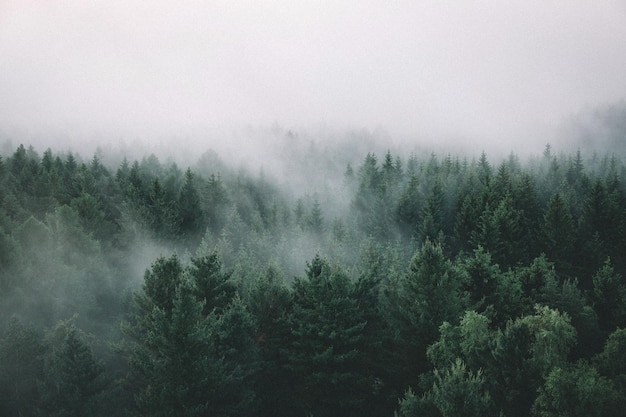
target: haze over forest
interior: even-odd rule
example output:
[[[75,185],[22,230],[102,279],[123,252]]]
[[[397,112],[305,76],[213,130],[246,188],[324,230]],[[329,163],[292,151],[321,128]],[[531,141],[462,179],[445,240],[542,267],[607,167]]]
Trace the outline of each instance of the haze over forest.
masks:
[[[300,416],[493,417],[623,416],[626,405],[626,5],[623,0],[414,2],[160,1],[0,0],[0,416]]]
[[[270,127],[276,125],[288,130],[317,134],[321,130],[385,132],[384,138],[399,143],[451,143],[469,149],[497,147],[503,152],[527,150],[529,142],[541,149],[556,127],[576,114],[623,100],[626,83],[622,68],[626,67],[626,6],[622,0],[538,1],[405,2],[355,1],[328,2],[242,1],[187,2],[182,5],[164,1],[4,1],[0,3],[0,130],[4,137],[46,147],[93,145],[130,143],[139,137],[144,143],[183,143],[187,146],[219,149],[226,141],[244,149],[250,140],[242,127]]]

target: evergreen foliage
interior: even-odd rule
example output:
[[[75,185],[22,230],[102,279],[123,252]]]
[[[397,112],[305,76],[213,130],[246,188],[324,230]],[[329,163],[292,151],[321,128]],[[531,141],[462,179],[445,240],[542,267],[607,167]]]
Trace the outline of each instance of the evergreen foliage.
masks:
[[[305,155],[291,148],[285,150],[316,186],[288,186],[263,173],[257,176],[230,168],[215,155],[205,155],[184,171],[151,155],[135,161],[121,155],[113,168],[102,151],[85,160],[78,153],[59,154],[22,146],[0,156],[0,313],[0,415],[302,416],[529,416],[623,415],[626,395],[626,205],[625,166],[618,156],[558,153],[548,145],[543,154],[520,162],[515,154],[498,161],[483,152],[474,160],[457,156],[368,154],[360,161],[311,146]]]

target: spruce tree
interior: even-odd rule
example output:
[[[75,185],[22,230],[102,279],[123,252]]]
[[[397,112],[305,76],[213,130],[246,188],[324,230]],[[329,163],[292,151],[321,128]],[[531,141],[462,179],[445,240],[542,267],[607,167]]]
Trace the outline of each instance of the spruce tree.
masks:
[[[300,406],[300,414],[312,414],[322,416],[351,415],[363,415],[364,411],[363,399],[372,387],[371,377],[363,373],[361,368],[363,352],[363,332],[367,323],[353,294],[353,284],[343,270],[332,266],[318,255],[308,265],[305,278],[299,278],[294,281],[293,310],[290,320],[292,342],[289,348],[289,367],[296,382],[296,397]]]

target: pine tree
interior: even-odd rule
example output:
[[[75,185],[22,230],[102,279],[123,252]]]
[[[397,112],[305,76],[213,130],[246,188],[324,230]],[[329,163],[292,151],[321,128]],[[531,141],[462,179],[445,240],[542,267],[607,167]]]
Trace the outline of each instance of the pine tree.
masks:
[[[617,327],[622,328],[626,326],[626,286],[624,286],[621,276],[615,272],[610,259],[607,259],[603,267],[599,269],[593,278],[593,306],[598,315],[598,322],[602,330],[606,332],[613,332]]]
[[[542,233],[544,249],[549,259],[554,262],[558,273],[566,274],[571,271],[571,264],[573,255],[575,232],[572,218],[566,202],[558,192],[551,199],[543,218],[543,222]]]
[[[257,415],[270,417],[289,416],[295,414],[297,401],[289,401],[288,398],[293,398],[293,382],[289,373],[286,369],[288,360],[286,349],[291,341],[291,334],[288,319],[291,308],[291,294],[283,283],[283,276],[277,268],[271,266],[260,275],[251,287],[248,297],[248,308],[256,323],[257,327],[254,337],[259,347],[260,359],[260,367],[257,378],[258,408]]]
[[[400,363],[398,367],[399,379],[404,381],[405,386],[416,376],[428,369],[426,358],[426,348],[437,339],[439,326],[446,321],[456,323],[465,306],[460,293],[461,277],[450,261],[445,258],[441,245],[427,240],[414,254],[407,272],[401,279],[395,293],[391,295],[395,301],[391,319],[399,340],[395,344]]]
[[[163,297],[167,292],[146,291],[145,298],[136,297],[133,321],[124,325],[123,330],[129,340],[126,350],[133,377],[137,386],[136,403],[137,412],[141,415],[162,416],[203,416],[209,412],[212,402],[217,402],[221,383],[225,377],[221,358],[215,355],[215,349],[212,334],[215,330],[215,316],[203,317],[202,312],[204,303],[196,299],[193,283],[185,277],[179,277],[173,289],[173,293],[168,294],[171,298],[164,303]],[[146,278],[154,275],[146,273]]]
[[[422,207],[422,196],[419,187],[419,181],[417,175],[412,175],[409,180],[400,196],[396,210],[396,214],[399,224],[401,230],[405,232],[405,236],[410,238],[414,237],[419,228],[418,228],[421,217]]]
[[[224,377],[220,380],[217,393],[210,406],[210,410],[217,415],[237,417],[255,416],[258,408],[258,400],[255,393],[261,357],[259,347],[254,337],[257,332],[257,326],[255,320],[240,297],[236,295],[223,313],[218,318],[215,324],[215,352],[214,357],[220,358]]]
[[[200,202],[200,198],[195,183],[194,176],[189,167],[185,174],[184,182],[179,193],[177,205],[180,218],[179,228],[183,235],[193,237],[204,233],[205,222],[204,215]]]
[[[438,236],[444,232],[445,210],[444,203],[445,197],[443,193],[443,187],[441,182],[438,178],[435,182],[422,210],[422,219],[423,219],[420,232],[421,239],[436,240]]]
[[[51,338],[59,338],[58,343],[52,343],[52,351],[46,365],[46,374],[44,382],[44,403],[41,407],[47,416],[70,416],[81,417],[105,415],[102,405],[102,396],[106,388],[106,381],[104,375],[104,364],[95,358],[91,349],[80,335],[78,329],[70,322],[60,322],[52,332]]]
[[[135,302],[142,312],[149,312],[154,308],[158,308],[169,315],[173,306],[174,295],[177,287],[182,279],[183,271],[183,267],[178,256],[174,254],[168,258],[159,257],[145,273],[142,288],[143,291],[135,296]]]
[[[217,252],[213,252],[208,255],[192,258],[191,261],[192,265],[189,269],[189,273],[195,285],[196,296],[198,300],[204,302],[203,313],[206,316],[213,311],[217,314],[221,314],[232,300],[236,292],[236,287],[230,280],[231,273],[222,272],[222,262]]]
[[[353,286],[345,272],[330,266],[322,257],[316,256],[308,265],[305,279],[298,278],[294,281],[293,310],[290,321],[293,342],[289,348],[289,367],[297,384],[295,388],[300,406],[300,414],[309,413],[322,416],[345,415],[363,415],[364,411],[363,397],[372,389],[371,377],[363,374],[361,369],[362,359],[363,333],[366,323],[353,294]]]

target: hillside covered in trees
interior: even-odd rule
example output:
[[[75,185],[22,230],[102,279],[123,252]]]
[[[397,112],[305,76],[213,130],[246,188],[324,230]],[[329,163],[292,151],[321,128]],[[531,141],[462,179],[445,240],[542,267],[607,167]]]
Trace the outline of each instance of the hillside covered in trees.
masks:
[[[283,158],[292,161],[294,177],[309,180],[287,184],[264,172],[256,174],[226,164],[214,153],[208,152],[187,167],[151,155],[110,165],[98,152],[93,157],[20,145],[0,157],[0,415],[15,416],[367,416],[624,416],[626,405],[626,168],[619,155],[581,152],[565,153],[546,146],[536,157],[490,159],[489,154],[463,155],[365,153],[353,162],[311,145]]]

